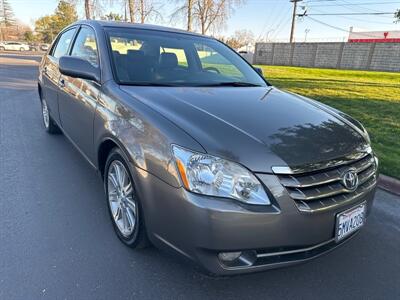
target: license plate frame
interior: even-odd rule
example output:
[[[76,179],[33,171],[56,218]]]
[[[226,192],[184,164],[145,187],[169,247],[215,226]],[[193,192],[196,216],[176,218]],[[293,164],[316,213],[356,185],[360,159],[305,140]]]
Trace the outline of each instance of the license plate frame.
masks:
[[[366,217],[366,202],[363,202],[351,208],[341,212],[336,215],[335,234],[335,242],[339,242],[343,240],[347,237],[358,231],[360,229],[365,225]],[[351,224],[346,224],[341,226],[341,224],[345,223],[348,219]],[[355,218],[361,216],[361,220]],[[343,233],[344,229],[346,231]],[[348,228],[350,225],[350,229]]]

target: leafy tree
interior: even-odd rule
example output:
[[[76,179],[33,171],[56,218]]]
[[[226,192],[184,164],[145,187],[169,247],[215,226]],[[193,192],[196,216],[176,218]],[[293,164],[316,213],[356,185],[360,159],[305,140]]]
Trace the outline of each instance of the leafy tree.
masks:
[[[395,22],[397,22],[395,23],[400,22],[400,9],[399,9],[395,12],[395,16],[396,20]]]
[[[35,25],[35,30],[39,35],[41,40],[46,43],[51,43],[57,33],[57,32],[53,26],[54,24],[54,15],[47,15],[36,20]]]
[[[56,26],[57,32],[59,31],[70,24],[76,21],[77,21],[78,18],[75,6],[72,4],[66,1],[61,0],[58,5],[57,7],[54,15],[55,19],[55,23],[54,25]]]
[[[37,37],[35,36],[31,30],[27,30],[23,35],[24,40],[29,43],[32,43],[37,41]]]
[[[70,24],[74,22],[78,19],[76,10],[74,5],[66,1],[61,0],[58,5],[56,9],[54,14],[45,16],[38,19],[35,23],[35,31],[39,33],[41,38],[44,43],[49,43],[53,40],[57,33]]]

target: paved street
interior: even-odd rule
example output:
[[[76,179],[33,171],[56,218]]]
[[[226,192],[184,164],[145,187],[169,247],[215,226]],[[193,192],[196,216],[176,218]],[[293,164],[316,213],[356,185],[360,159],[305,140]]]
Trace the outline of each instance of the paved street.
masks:
[[[373,213],[364,229],[351,241],[335,251],[308,263],[293,267],[266,272],[228,278],[210,278],[196,271],[192,266],[181,259],[154,248],[134,251],[121,244],[114,233],[106,209],[101,180],[85,160],[62,135],[55,136],[47,135],[42,127],[39,101],[36,88],[37,58],[0,54],[0,299],[192,299],[266,299],[270,298],[369,299],[400,299],[400,199],[386,192],[378,191]]]

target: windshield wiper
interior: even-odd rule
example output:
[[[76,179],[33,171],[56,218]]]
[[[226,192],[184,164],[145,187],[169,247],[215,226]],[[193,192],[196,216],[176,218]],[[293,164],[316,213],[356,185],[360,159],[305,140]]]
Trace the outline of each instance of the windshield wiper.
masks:
[[[261,85],[257,84],[255,84],[247,82],[243,82],[237,81],[239,82],[223,82],[213,83],[201,85],[201,86],[210,87],[228,86],[237,87],[261,87]]]

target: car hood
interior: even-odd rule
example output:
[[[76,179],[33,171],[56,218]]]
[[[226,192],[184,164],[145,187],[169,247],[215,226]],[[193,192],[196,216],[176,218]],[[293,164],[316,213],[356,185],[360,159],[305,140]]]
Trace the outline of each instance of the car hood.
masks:
[[[287,166],[294,169],[323,163],[365,150],[369,146],[359,129],[325,106],[320,106],[314,101],[270,87],[153,87],[121,86],[122,90],[151,107],[173,122],[199,142],[208,153],[241,163],[253,171],[258,172],[271,172],[273,166]]]

